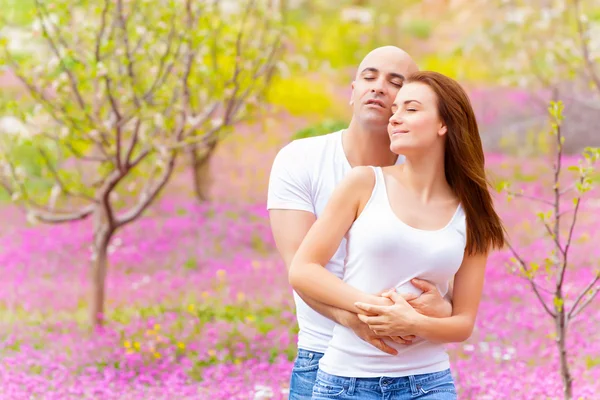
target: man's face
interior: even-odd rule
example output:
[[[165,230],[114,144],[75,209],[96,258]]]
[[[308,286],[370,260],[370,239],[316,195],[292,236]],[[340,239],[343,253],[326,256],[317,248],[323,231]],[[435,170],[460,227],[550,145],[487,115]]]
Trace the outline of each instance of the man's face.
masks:
[[[399,90],[402,86],[405,77],[416,71],[416,67],[408,55],[396,52],[378,51],[368,55],[360,65],[355,80],[352,85],[352,99],[354,118],[370,128],[380,128],[387,132],[387,124],[392,114],[391,107]]]

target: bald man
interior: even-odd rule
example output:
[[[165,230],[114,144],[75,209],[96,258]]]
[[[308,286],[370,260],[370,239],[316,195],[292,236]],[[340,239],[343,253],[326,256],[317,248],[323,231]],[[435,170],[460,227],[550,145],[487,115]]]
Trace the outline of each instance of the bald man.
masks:
[[[271,227],[277,248],[288,270],[295,254],[305,235],[324,209],[335,187],[353,167],[366,165],[386,166],[404,162],[403,158],[391,152],[387,126],[392,113],[391,106],[406,77],[419,69],[407,52],[393,46],[386,46],[375,49],[366,55],[358,67],[352,86],[350,104],[354,113],[347,129],[317,137],[295,140],[281,149],[274,160],[269,181],[267,207],[269,211]],[[292,371],[289,400],[310,399],[320,360],[332,335],[335,324],[340,324],[353,330],[359,337],[386,353],[393,354],[398,353],[369,329],[354,313],[323,304],[294,292],[294,297],[299,328],[297,356]],[[444,317],[451,315],[451,304],[442,298],[436,287],[425,281],[416,281],[412,283],[424,292],[419,297],[408,302],[418,311],[429,316]],[[345,238],[326,268],[339,277],[344,278]],[[395,338],[396,341],[409,340],[411,338]]]

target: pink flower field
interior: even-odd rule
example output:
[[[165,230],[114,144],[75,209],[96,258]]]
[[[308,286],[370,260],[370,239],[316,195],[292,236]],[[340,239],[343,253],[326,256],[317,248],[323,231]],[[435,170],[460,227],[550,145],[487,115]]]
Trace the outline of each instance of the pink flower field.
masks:
[[[139,220],[118,233],[110,246],[111,262],[108,279],[108,323],[102,332],[90,333],[87,327],[87,296],[91,230],[89,221],[61,226],[27,226],[11,206],[3,205],[3,221],[9,221],[0,231],[0,399],[285,399],[295,349],[296,331],[293,302],[284,267],[277,256],[269,229],[264,200],[268,173],[277,142],[262,153],[245,142],[221,151],[236,155],[236,163],[215,173],[215,202],[199,206],[185,194],[172,189]],[[448,345],[461,399],[559,399],[562,395],[553,323],[531,291],[527,281],[512,271],[509,252],[497,252],[489,259],[485,289],[475,332],[466,343]],[[596,299],[571,325],[568,341],[576,399],[597,399],[600,391],[600,299]],[[600,204],[597,190],[584,202],[575,234],[567,277],[567,308],[600,264]],[[552,241],[545,236],[532,203],[520,198],[510,201],[499,195],[497,203],[511,236],[511,241],[528,261],[542,262],[550,253]],[[494,179],[520,180],[530,195],[548,195],[549,164],[530,160],[514,160],[490,154],[487,161]],[[215,165],[225,165],[223,159],[216,159]],[[573,206],[569,198],[565,199],[565,207]]]

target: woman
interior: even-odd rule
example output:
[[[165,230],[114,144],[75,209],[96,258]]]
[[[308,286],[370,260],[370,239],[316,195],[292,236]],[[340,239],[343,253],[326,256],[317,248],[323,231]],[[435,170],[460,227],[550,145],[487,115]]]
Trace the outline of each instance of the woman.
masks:
[[[389,167],[358,167],[353,169],[335,190],[323,214],[311,228],[297,252],[289,272],[290,283],[297,292],[327,304],[361,314],[360,318],[377,334],[391,337],[416,337],[411,344],[401,344],[402,340],[388,343],[399,351],[397,355],[385,354],[357,337],[352,331],[336,324],[333,337],[319,367],[317,381],[313,389],[313,399],[456,399],[456,394],[444,343],[465,341],[473,329],[484,281],[484,272],[489,251],[504,246],[504,228],[494,209],[484,170],[484,155],[475,117],[467,95],[456,81],[435,72],[418,72],[407,79],[395,100],[388,128],[391,151],[405,156],[406,163]],[[415,292],[410,280],[417,277],[433,282],[444,296],[453,277],[453,314],[447,318],[433,318],[417,313],[400,294]],[[343,282],[324,268],[345,235],[348,239]],[[382,296],[377,294],[391,287],[397,289]]]

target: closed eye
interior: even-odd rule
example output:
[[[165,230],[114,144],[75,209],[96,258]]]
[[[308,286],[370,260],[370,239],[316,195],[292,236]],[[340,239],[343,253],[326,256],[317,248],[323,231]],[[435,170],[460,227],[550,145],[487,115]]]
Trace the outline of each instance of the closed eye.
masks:
[[[418,110],[414,109],[407,109],[407,111],[411,112],[415,112]]]

